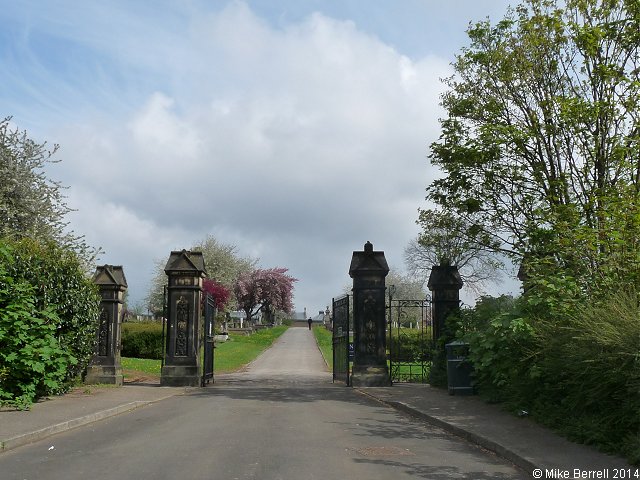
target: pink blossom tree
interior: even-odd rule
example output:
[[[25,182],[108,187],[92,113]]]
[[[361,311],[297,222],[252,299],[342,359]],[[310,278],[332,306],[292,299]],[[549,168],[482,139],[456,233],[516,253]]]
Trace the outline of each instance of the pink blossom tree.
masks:
[[[262,312],[266,315],[267,321],[272,322],[276,311],[292,312],[293,284],[298,280],[286,274],[287,268],[273,268],[271,269],[257,269],[240,275],[234,285],[233,291],[239,308],[245,312],[247,321],[251,322],[257,313]]]
[[[223,311],[230,298],[231,294],[230,290],[228,289],[222,284],[214,280],[207,278],[205,278],[203,282],[203,291],[211,295],[215,300],[216,307],[218,311]]]

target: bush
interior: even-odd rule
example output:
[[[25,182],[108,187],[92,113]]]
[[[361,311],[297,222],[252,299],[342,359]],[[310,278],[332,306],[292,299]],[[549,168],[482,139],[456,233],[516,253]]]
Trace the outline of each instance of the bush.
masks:
[[[100,298],[95,287],[85,276],[80,267],[80,262],[73,252],[63,249],[52,243],[40,244],[31,240],[12,241],[0,239],[0,403],[26,408],[39,397],[64,392],[85,368],[93,354]]]
[[[526,410],[538,421],[559,431],[574,441],[595,445],[607,452],[621,454],[634,464],[640,462],[640,324],[640,292],[631,291],[611,293],[598,301],[573,301],[570,306],[555,309],[555,315],[545,308],[545,319],[537,316],[539,305],[538,296],[531,305],[525,298],[510,302],[505,299],[481,299],[475,309],[463,312],[457,322],[460,332],[464,331],[463,339],[470,343],[470,358],[474,366],[476,384],[482,394],[490,400],[503,402],[512,410]]]
[[[625,455],[631,462],[640,463],[640,292],[632,290],[611,293],[601,301],[582,304],[562,322],[542,321],[536,327],[539,347],[533,363],[537,394],[532,406],[533,413],[539,420],[551,426],[557,425],[571,439],[585,443],[597,445],[606,451]]]
[[[481,297],[474,309],[461,312],[458,322],[458,336],[470,345],[469,358],[473,364],[475,382],[480,392],[490,401],[505,401],[509,404],[514,403],[513,407],[518,409],[522,390],[526,388],[530,355],[535,343],[534,332],[529,319],[523,313],[518,303],[510,296],[505,295],[498,297]]]
[[[72,250],[63,248],[52,242],[40,243],[34,240],[24,239],[15,243],[14,249],[15,261],[10,271],[12,277],[24,279],[34,286],[39,309],[54,305],[58,320],[56,335],[61,347],[77,359],[77,363],[69,366],[65,383],[69,383],[84,372],[95,351],[96,335],[100,305],[98,289],[83,271],[81,261]]]
[[[134,323],[126,323],[122,324],[122,348],[121,353],[123,357],[156,359],[162,359],[163,352],[162,337],[162,323],[158,322],[138,322]]]

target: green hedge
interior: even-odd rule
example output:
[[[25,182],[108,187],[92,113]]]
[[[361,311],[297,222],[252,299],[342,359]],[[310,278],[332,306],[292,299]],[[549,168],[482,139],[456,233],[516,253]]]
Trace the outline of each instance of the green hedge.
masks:
[[[395,362],[418,362],[430,360],[432,358],[434,348],[430,329],[424,333],[417,329],[393,327],[391,335],[388,341],[388,346],[390,359]]]
[[[162,322],[122,323],[122,348],[121,355],[125,357],[155,359],[162,359]]]
[[[65,392],[85,369],[94,352],[100,300],[97,289],[84,273],[80,261],[73,251],[62,248],[53,243],[42,244],[28,239],[17,241],[0,238],[0,403],[26,409],[38,397]]]
[[[631,463],[640,464],[640,313],[640,293],[631,286],[627,291],[615,292],[597,299],[567,305],[563,314],[539,316],[537,305],[532,305],[524,299],[514,300],[482,298],[473,310],[463,311],[458,322],[460,336],[471,344],[470,358],[474,366],[476,383],[481,393],[491,401],[503,402],[514,411],[526,411],[539,422],[557,430],[572,440],[597,446],[604,451],[624,455]]]

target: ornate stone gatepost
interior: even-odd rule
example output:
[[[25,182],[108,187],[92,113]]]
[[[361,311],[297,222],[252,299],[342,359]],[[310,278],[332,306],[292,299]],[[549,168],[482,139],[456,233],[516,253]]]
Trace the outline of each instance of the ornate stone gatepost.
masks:
[[[168,276],[167,323],[164,363],[161,374],[161,386],[199,386],[201,382],[201,369],[199,355],[199,342],[201,311],[202,282],[206,272],[204,260],[201,252],[181,251],[172,251],[164,270]]]
[[[353,279],[354,348],[355,352],[351,386],[391,386],[387,363],[386,346],[385,295],[385,278],[389,270],[383,251],[374,251],[371,243],[367,242],[364,247],[364,251],[354,251],[348,275]]]
[[[463,285],[457,266],[433,266],[428,282],[428,287],[432,294],[433,309],[432,316],[433,340],[438,340],[442,335],[444,331],[445,323],[446,318],[454,311],[460,308],[459,292]]]
[[[86,374],[84,382],[88,384],[112,384],[120,386],[124,383],[120,358],[121,321],[123,313],[123,297],[128,285],[121,266],[104,265],[97,268],[93,278],[94,283],[98,285],[101,298],[101,303],[96,350]]]

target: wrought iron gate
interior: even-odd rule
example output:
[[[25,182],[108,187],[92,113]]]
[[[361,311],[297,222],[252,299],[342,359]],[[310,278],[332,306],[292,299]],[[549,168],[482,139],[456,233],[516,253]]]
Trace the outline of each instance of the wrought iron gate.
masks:
[[[203,347],[203,371],[201,383],[203,387],[208,383],[214,379],[214,346],[215,323],[216,306],[214,297],[207,293],[205,293],[203,298],[204,308],[204,326],[202,336],[204,344]]]
[[[333,381],[340,381],[350,384],[349,342],[349,295],[345,295],[332,301],[333,321]]]
[[[390,292],[387,307],[388,316],[387,343],[390,378],[392,383],[404,382],[409,383],[427,383],[431,366],[433,350],[432,319],[432,303],[430,299],[416,300],[394,299]]]

